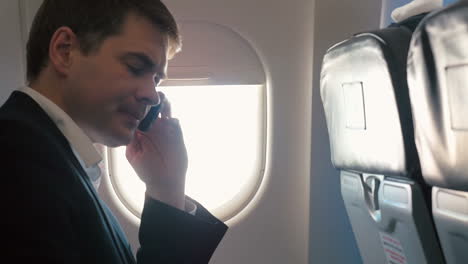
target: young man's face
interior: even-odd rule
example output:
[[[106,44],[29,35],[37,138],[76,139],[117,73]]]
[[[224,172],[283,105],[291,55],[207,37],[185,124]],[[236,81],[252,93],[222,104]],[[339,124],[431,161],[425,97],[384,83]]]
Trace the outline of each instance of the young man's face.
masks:
[[[168,39],[146,19],[135,15],[129,15],[123,26],[121,34],[110,37],[103,41],[99,49],[87,56],[83,56],[80,51],[75,51],[70,72],[66,79],[65,103],[69,114],[74,120],[94,142],[100,143],[110,146],[117,146],[129,144],[139,123],[143,118],[148,107],[160,103],[156,88],[161,78],[165,76],[167,65]]]

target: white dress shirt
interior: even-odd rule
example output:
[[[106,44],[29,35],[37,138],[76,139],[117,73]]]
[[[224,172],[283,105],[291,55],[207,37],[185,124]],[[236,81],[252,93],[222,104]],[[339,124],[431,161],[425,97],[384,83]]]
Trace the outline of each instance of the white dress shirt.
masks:
[[[73,152],[83,168],[86,172],[97,192],[97,190],[101,181],[101,170],[99,165],[103,160],[102,156],[96,149],[91,140],[77,124],[72,120],[70,116],[54,103],[38,92],[29,87],[25,87],[18,90],[28,95],[36,102],[37,102],[40,106],[54,122],[70,144]],[[197,207],[194,203],[186,199],[186,206],[185,211],[195,216],[195,214]]]

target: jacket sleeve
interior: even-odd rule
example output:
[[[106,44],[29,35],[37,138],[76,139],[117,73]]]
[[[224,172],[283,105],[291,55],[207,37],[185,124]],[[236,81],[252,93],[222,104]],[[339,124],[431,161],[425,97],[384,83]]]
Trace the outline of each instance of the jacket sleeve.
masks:
[[[163,263],[180,264],[184,263],[197,264],[204,264],[208,263],[213,253],[227,230],[227,226],[212,215],[201,205],[195,201],[189,198],[188,199],[197,205],[197,211],[195,216],[167,205],[151,198],[147,198],[144,206],[139,233],[140,247],[137,254],[137,262],[140,264],[154,264]]]

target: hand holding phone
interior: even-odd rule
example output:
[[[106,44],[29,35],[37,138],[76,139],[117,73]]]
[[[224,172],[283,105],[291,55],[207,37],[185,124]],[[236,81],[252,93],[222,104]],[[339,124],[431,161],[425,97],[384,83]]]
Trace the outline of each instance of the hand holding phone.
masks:
[[[140,179],[146,184],[146,195],[151,198],[162,202],[181,210],[185,209],[185,180],[188,167],[188,157],[181,128],[178,120],[172,117],[171,104],[165,97],[163,93],[159,95],[162,103],[151,108],[147,115],[140,123],[134,137],[126,149],[126,156],[128,160]],[[153,124],[156,120],[157,124]]]
[[[163,102],[157,105],[152,107],[145,117],[140,123],[138,127],[139,130],[145,132],[147,132],[158,117],[161,111]]]

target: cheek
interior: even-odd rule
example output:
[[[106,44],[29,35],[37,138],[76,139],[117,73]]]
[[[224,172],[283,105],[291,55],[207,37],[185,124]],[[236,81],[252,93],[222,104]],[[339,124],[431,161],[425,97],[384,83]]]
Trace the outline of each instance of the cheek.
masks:
[[[101,61],[90,60],[88,61],[84,60],[74,75],[73,85],[76,85],[75,89],[76,91],[75,98],[83,102],[87,102],[89,111],[102,111],[106,112],[113,111],[116,109],[130,97],[132,93],[132,80],[128,73],[117,63],[98,63]]]
[[[117,96],[121,85],[122,87],[122,82],[118,75],[112,74],[104,70],[104,71],[97,69],[95,71],[87,73],[83,78],[85,78],[83,87],[83,91],[88,100],[92,102],[106,104],[107,101],[113,101],[116,96]]]

